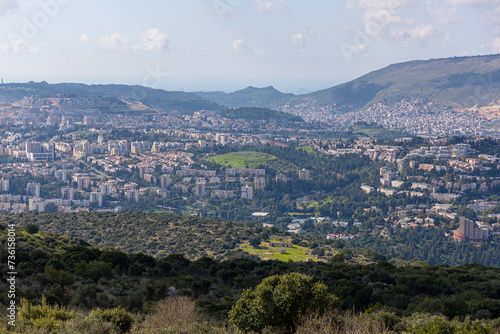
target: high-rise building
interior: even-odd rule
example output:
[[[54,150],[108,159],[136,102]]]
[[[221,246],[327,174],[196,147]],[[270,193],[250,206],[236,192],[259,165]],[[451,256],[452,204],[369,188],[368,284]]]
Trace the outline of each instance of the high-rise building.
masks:
[[[100,186],[100,192],[104,195],[111,195],[113,192],[113,184],[109,183],[101,183]]]
[[[89,195],[89,201],[92,202],[98,202],[99,207],[102,207],[103,201],[103,194],[99,192],[91,192]]]
[[[290,180],[289,177],[284,174],[281,173],[276,175],[276,182],[288,182]]]
[[[74,190],[76,189],[69,187],[64,187],[66,188],[61,188],[61,193],[63,201],[64,200],[69,200],[73,201],[74,199]]]
[[[254,183],[255,189],[258,189],[263,190],[265,187],[265,177],[254,177]]]
[[[195,185],[195,195],[198,197],[202,197],[206,195],[206,186],[204,182],[197,182]]]
[[[482,241],[488,239],[488,230],[479,228],[479,227],[475,222],[465,218],[466,217],[460,217],[459,220],[460,225],[459,229],[459,233],[463,235],[463,239],[470,241]]]
[[[89,188],[90,186],[90,178],[87,176],[77,176],[76,175],[75,180],[77,183],[78,190],[82,190],[84,188]]]
[[[85,157],[91,153],[91,147],[90,143],[86,140],[84,140],[75,143],[73,151],[73,155],[77,158]]]
[[[139,200],[139,191],[137,190],[128,190],[124,192],[127,199],[128,200],[135,200],[137,203]]]
[[[28,203],[28,207],[30,211],[36,211],[41,212],[45,211],[45,202],[39,198],[30,198]]]
[[[27,196],[40,197],[40,184],[38,183],[28,183],[27,186]]]
[[[152,146],[151,151],[153,153],[160,153],[160,147],[159,143],[155,142],[154,142]]]
[[[66,181],[67,179],[67,171],[65,170],[58,170],[54,171],[54,176],[57,181]]]
[[[50,143],[42,145],[37,142],[26,142],[26,158],[31,161],[46,161],[55,159],[55,143]]]
[[[310,178],[310,174],[309,170],[303,169],[299,171],[299,180],[303,180],[308,181]]]
[[[94,117],[92,116],[84,116],[84,125],[89,126],[93,126],[95,122]]]
[[[245,199],[252,200],[253,198],[253,188],[247,185],[241,188],[241,197]]]
[[[165,174],[163,176],[162,174],[160,180],[161,188],[163,189],[168,187],[171,183],[171,179],[169,175]]]
[[[0,190],[4,192],[8,192],[10,188],[10,184],[9,179],[5,179],[3,177],[0,181]]]

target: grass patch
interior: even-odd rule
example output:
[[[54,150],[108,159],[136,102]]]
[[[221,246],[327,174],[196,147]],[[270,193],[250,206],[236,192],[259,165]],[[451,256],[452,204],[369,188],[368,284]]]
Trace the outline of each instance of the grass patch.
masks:
[[[301,147],[296,147],[297,150],[303,150],[308,153],[313,153],[315,152],[313,147],[311,146],[299,146]]]
[[[243,244],[240,244],[240,248],[246,252],[250,254],[259,256],[261,259],[268,260],[292,261],[296,262],[303,261],[319,261],[316,257],[310,254],[310,249],[306,247],[303,247],[295,245],[291,248],[285,248],[287,253],[281,253],[280,251],[281,247],[270,247],[268,242],[262,242],[259,248],[255,248],[247,243]]]
[[[250,152],[235,152],[208,158],[204,160],[213,162],[223,166],[230,166],[233,168],[257,168],[260,166],[265,166],[277,170],[290,171],[288,170],[294,171],[300,169],[296,166],[283,160],[277,158],[276,156],[260,152],[248,151]]]
[[[312,213],[307,213],[291,212],[287,212],[287,214],[293,217],[294,216],[300,216],[315,215]]]

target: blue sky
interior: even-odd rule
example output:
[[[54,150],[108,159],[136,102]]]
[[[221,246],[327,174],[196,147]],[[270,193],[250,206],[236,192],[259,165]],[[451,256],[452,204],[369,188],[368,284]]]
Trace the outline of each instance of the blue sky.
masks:
[[[418,59],[500,53],[500,0],[213,0],[0,0],[0,75],[6,83],[32,81],[135,84],[170,90],[216,90],[233,91],[250,85],[261,87],[271,85],[285,92],[304,92],[330,87],[394,63]]]

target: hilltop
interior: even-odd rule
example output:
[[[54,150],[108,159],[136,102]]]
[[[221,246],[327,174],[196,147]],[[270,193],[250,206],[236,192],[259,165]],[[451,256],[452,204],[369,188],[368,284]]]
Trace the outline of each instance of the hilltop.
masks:
[[[250,86],[247,88],[230,93],[226,93],[218,91],[216,92],[195,92],[195,94],[203,98],[221,105],[234,108],[235,107],[273,107],[282,105],[288,103],[291,99],[295,98],[295,94],[287,94],[280,92],[272,86],[261,88]]]
[[[411,61],[403,63],[394,64],[382,69],[374,71],[347,83],[330,88],[297,97],[294,103],[309,102],[318,106],[331,105],[337,106],[340,111],[347,111],[368,106],[378,102],[387,103],[392,103],[405,99],[420,99],[432,101],[445,101],[455,103],[463,107],[484,106],[500,99],[500,55],[486,55],[488,56],[465,57]]]
[[[0,85],[0,102],[11,103],[22,99],[26,96],[57,96],[87,98],[99,97],[106,98],[114,98],[132,101],[140,102],[151,108],[169,112],[173,111],[190,112],[206,109],[217,111],[223,109],[216,104],[208,101],[194,94],[185,92],[173,91],[167,91],[160,89],[156,89],[135,85],[120,85],[116,84],[102,85],[89,85],[78,83],[62,83],[50,84],[46,82],[31,82],[27,83],[12,83]]]
[[[485,106],[500,99],[500,55],[486,55],[471,57],[457,57],[440,59],[418,60],[394,64],[378,70],[371,72],[356,79],[333,87],[303,95],[284,94],[278,91],[272,86],[263,88],[248,87],[242,90],[226,94],[222,92],[200,93],[195,94],[216,103],[232,107],[253,106],[272,108],[280,108],[287,105],[294,106],[305,104],[310,107],[330,107],[337,112],[350,112],[364,108],[379,102],[388,104],[393,103],[406,99],[413,100],[418,99],[431,101],[450,102],[454,105],[469,108],[475,106]]]
[[[280,109],[306,105],[310,108],[329,107],[335,112],[349,112],[359,110],[377,103],[391,104],[406,99],[449,103],[454,106],[463,108],[482,107],[497,103],[500,99],[500,55],[492,55],[409,61],[392,65],[369,73],[349,82],[308,94],[298,95],[282,93],[272,86],[260,88],[250,86],[244,89],[229,93],[219,91],[191,93],[125,85],[88,85],[76,83],[67,83],[49,84],[45,82],[37,83],[13,83],[0,85],[0,102],[10,103],[31,95],[52,96],[64,94],[64,96],[117,98],[141,103],[148,107],[168,112],[190,113],[201,110],[223,111],[227,108],[247,107]]]

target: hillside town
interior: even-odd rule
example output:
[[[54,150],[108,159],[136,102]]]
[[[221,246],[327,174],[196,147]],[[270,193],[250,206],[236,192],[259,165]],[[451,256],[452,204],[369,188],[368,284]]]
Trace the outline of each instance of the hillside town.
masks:
[[[150,210],[220,217],[219,206],[229,205],[239,208],[239,215],[231,218],[241,220],[257,220],[269,225],[276,219],[284,222],[281,226],[294,233],[303,233],[303,223],[318,216],[318,209],[330,194],[312,190],[300,198],[284,190],[280,195],[286,203],[292,202],[297,211],[304,210],[303,217],[283,211],[273,211],[262,199],[279,184],[300,182],[304,185],[319,176],[301,165],[282,166],[276,170],[264,164],[256,168],[214,164],[218,152],[246,150],[251,147],[304,148],[326,157],[367,157],[376,166],[379,177],[360,184],[359,189],[370,196],[377,194],[390,198],[419,198],[418,203],[388,208],[368,207],[363,210],[379,212],[388,224],[372,228],[374,233],[385,235],[390,229],[419,227],[434,228],[434,217],[439,216],[448,221],[460,219],[460,203],[467,199],[466,207],[483,219],[473,223],[489,233],[480,234],[486,238],[496,232],[497,225],[484,225],[485,219],[491,222],[499,217],[499,203],[488,199],[484,195],[495,192],[500,186],[500,160],[497,155],[472,148],[485,139],[476,136],[459,143],[450,142],[450,136],[434,134],[433,139],[425,139],[426,146],[410,145],[413,137],[401,137],[389,144],[366,138],[344,140],[313,139],[305,126],[299,135],[295,122],[229,119],[216,112],[202,111],[178,117],[166,114],[131,112],[131,107],[119,101],[106,99],[51,98],[31,97],[10,105],[4,105],[1,112],[0,164],[1,176],[0,211],[19,213],[30,211],[55,212]],[[383,123],[387,127],[411,133],[418,132],[411,124],[420,118],[410,117],[415,105],[403,102],[391,111],[399,117],[387,117],[388,110],[379,105],[369,108],[364,114],[373,116],[362,120],[377,122],[377,117],[394,122],[404,118],[405,122],[395,127],[393,123]],[[449,234],[456,240],[478,240],[479,236],[470,238],[469,226]],[[454,124],[458,130],[471,120],[464,118],[450,119],[444,111],[441,116]],[[357,234],[328,233],[324,236],[333,239],[355,238]],[[340,211],[336,216],[321,217],[341,228],[346,220],[335,223],[343,215]],[[345,217],[353,228],[360,229],[362,224],[355,217]]]

